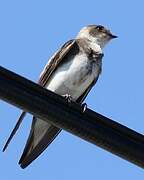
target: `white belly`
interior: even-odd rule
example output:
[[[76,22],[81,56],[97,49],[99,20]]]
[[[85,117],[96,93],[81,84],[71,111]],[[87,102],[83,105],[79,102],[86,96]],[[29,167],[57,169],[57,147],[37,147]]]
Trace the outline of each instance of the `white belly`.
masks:
[[[45,87],[50,90],[60,95],[70,94],[69,95],[75,100],[82,95],[82,94],[92,82],[98,75],[99,71],[99,67],[94,62],[91,66],[89,61],[86,55],[77,55],[74,59],[64,64],[57,69],[53,74],[51,78]]]

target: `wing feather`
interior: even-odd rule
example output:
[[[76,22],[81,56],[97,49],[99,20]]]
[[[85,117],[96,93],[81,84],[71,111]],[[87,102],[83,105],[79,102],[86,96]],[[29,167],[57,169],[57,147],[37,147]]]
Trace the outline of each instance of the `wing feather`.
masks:
[[[58,128],[39,119],[38,118],[38,121],[36,117],[33,117],[33,120],[30,133],[23,153],[20,159],[19,163],[23,169],[24,168],[27,167],[30,163],[38,157],[48,146],[56,137],[60,132],[62,130]],[[71,40],[66,43],[66,45],[65,43],[59,51],[55,53],[46,65],[40,76],[40,78],[38,82],[41,86],[45,87],[45,86],[52,74],[56,69],[61,62],[62,64],[65,58],[66,60],[65,56],[70,53],[71,50],[76,44],[74,40]]]

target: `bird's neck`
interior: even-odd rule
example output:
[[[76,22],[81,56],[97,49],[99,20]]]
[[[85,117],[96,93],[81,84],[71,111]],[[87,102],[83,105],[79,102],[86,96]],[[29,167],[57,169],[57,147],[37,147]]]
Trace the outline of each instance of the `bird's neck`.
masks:
[[[88,42],[89,48],[90,48],[95,52],[102,53],[102,49],[100,45],[98,43],[91,41]]]
[[[83,52],[90,53],[92,51],[99,54],[102,54],[102,50],[100,46],[99,45],[84,38],[79,38],[81,39],[76,39],[77,43],[78,43],[79,47]]]
[[[95,52],[102,53],[102,49],[100,45],[95,41],[90,40],[86,38],[85,37],[85,41],[88,47],[89,48],[93,50]]]
[[[89,42],[89,45],[95,46],[99,47],[98,46],[102,49],[103,49],[106,43],[99,40],[100,39],[92,36],[88,33],[85,33],[81,32],[77,35],[76,39],[83,39],[88,42]]]

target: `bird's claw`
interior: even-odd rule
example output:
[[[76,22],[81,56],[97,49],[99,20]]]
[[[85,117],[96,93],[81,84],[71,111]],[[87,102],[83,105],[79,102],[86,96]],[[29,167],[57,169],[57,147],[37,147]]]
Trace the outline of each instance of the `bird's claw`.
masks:
[[[66,94],[62,96],[67,100],[68,103],[74,102],[72,96],[68,94]],[[81,109],[83,113],[85,112],[87,108],[87,104],[86,103],[82,103],[81,105]]]
[[[87,108],[87,104],[86,103],[82,103],[84,104],[81,104],[82,112],[84,113],[85,112]]]
[[[72,95],[66,94],[62,96],[68,101],[66,102],[71,103],[73,100],[71,96]]]

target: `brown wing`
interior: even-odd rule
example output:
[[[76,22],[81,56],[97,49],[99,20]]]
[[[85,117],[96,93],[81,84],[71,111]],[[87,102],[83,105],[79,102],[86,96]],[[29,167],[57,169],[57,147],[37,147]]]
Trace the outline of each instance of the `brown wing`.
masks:
[[[92,88],[96,83],[98,79],[100,74],[101,74],[102,70],[102,59],[104,55],[104,54],[99,53],[101,54],[94,53],[96,60],[98,63],[99,67],[99,71],[97,76],[94,80],[88,87],[82,95],[77,99],[77,103],[82,103],[85,99]]]
[[[89,86],[81,96],[77,99],[77,103],[82,103],[85,99],[92,88],[96,83],[98,79],[99,75],[92,83],[92,84],[89,85]]]
[[[24,168],[27,166],[42,153],[55,138],[60,132],[62,130],[52,125],[47,123],[40,119],[38,119],[38,121],[36,117],[33,117],[33,120],[31,129],[29,137],[23,153],[20,159],[19,163],[23,169]],[[62,46],[62,47],[49,61],[47,65],[45,67],[43,71],[40,76],[40,78],[38,82],[40,85],[45,86],[53,72],[54,72],[59,64],[62,63],[66,56],[71,54],[71,49],[77,47],[75,40],[71,40]]]
[[[46,65],[40,76],[40,78],[38,82],[40,85],[45,86],[46,83],[48,82],[49,78],[54,71],[55,71],[57,67],[61,62],[66,54],[73,48],[77,45],[76,44],[75,40],[71,40],[69,41],[63,45],[61,49],[53,55]]]

